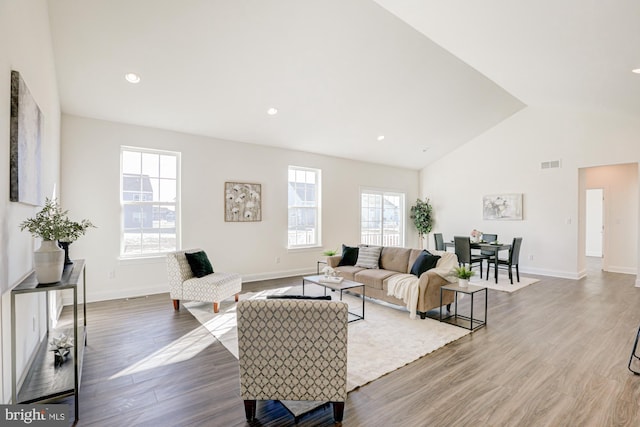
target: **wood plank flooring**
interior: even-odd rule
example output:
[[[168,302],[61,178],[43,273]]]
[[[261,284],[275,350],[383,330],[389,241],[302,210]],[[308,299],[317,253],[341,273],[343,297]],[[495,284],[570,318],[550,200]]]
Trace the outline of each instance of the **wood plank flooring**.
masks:
[[[640,426],[640,378],[627,371],[627,363],[640,319],[640,289],[634,287],[635,276],[591,271],[588,278],[577,281],[543,277],[540,282],[511,294],[489,290],[488,326],[350,393],[345,408],[343,426]],[[239,397],[238,361],[184,309],[175,313],[167,294],[135,299],[100,302],[88,305],[88,345],[85,356],[80,399],[80,426],[246,426],[243,404]],[[279,403],[259,402],[255,426],[294,426],[294,420]],[[334,426],[331,408],[305,415],[297,426]],[[243,291],[250,291],[300,282],[298,278],[244,284]],[[73,398],[66,401],[73,408]]]

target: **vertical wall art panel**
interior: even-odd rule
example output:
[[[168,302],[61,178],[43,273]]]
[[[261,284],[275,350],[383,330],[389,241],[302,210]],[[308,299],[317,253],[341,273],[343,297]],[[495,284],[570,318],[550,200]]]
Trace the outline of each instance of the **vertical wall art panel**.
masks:
[[[41,150],[43,131],[43,115],[28,89],[19,72],[11,71],[11,102],[10,125],[10,200],[35,205],[42,205],[41,176]]]
[[[489,195],[483,197],[483,220],[523,220],[522,197],[522,193],[517,193],[515,194],[509,194]]]
[[[261,184],[244,183],[234,182],[225,182],[225,221],[232,222],[248,222],[261,221]]]

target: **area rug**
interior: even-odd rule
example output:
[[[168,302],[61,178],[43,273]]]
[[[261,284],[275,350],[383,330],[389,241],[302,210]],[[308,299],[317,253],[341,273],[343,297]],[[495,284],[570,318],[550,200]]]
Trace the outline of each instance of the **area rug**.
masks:
[[[539,279],[520,276],[520,281],[518,282],[514,272],[514,283],[511,284],[507,273],[503,274],[499,273],[498,278],[498,283],[495,283],[493,272],[489,280],[479,278],[474,276],[470,281],[470,284],[500,291],[507,292],[513,292],[540,281]]]
[[[388,305],[367,300],[365,306],[365,319],[349,323],[347,373],[347,389],[351,391],[403,366],[437,349],[470,333],[468,330],[427,318],[410,320],[408,310],[392,307]],[[235,302],[231,299],[221,303],[219,313],[214,314],[210,303],[187,302],[183,305],[192,313],[197,320],[237,358],[238,354]],[[273,289],[255,293],[240,294],[240,299],[261,299],[270,294],[301,294],[301,286]],[[345,293],[344,300],[349,303],[350,311],[360,312],[362,305],[361,299]],[[306,286],[305,294],[322,294],[322,288],[318,286]],[[292,409],[288,401],[285,405],[296,417],[297,409]],[[339,298],[337,293],[333,297],[334,301]]]

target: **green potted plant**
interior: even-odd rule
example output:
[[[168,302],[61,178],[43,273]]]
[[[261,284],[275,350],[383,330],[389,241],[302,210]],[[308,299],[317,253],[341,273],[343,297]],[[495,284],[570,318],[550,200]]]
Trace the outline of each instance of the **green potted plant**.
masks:
[[[428,198],[424,202],[418,198],[415,205],[410,207],[410,218],[413,219],[414,223],[419,235],[421,249],[423,246],[423,238],[430,233],[434,225],[433,210]]]
[[[475,275],[475,272],[463,265],[455,268],[455,273],[458,278],[458,285],[461,287],[467,287],[469,283],[469,279],[474,275]]]
[[[87,229],[94,226],[89,220],[85,219],[78,223],[68,219],[68,211],[63,211],[55,199],[47,199],[41,211],[37,213],[35,217],[27,219],[20,224],[20,229],[29,231],[35,237],[42,239],[40,248],[34,252],[34,266],[38,283],[45,284],[58,282],[61,278],[65,263],[65,251],[58,246],[58,242],[66,243],[67,249],[69,244],[85,233]]]
[[[337,250],[326,250],[322,252],[323,255],[329,257],[329,256],[333,256],[337,254]]]

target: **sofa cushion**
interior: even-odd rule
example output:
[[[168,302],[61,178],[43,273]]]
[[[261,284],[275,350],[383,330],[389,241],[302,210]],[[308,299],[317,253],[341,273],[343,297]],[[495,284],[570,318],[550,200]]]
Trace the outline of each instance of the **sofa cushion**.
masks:
[[[335,270],[339,272],[339,276],[343,277],[345,279],[355,281],[355,274],[363,270],[365,270],[364,269],[360,267],[350,266],[340,266],[335,269]]]
[[[203,251],[197,251],[199,252],[190,253],[186,252],[185,255],[188,262],[193,273],[196,277],[200,278],[213,273],[214,272],[211,264],[205,252]]]
[[[339,262],[337,266],[354,266],[356,263],[358,258],[359,248],[357,247],[350,247],[343,244],[342,247],[342,257]]]
[[[355,266],[358,267],[373,269],[379,269],[379,260],[382,249],[382,247],[378,246],[361,246],[359,249],[358,258]]]
[[[421,274],[435,267],[438,261],[442,257],[434,255],[427,251],[423,250],[414,263],[410,271],[410,273],[420,278]]]
[[[409,260],[409,257],[411,250],[407,248],[393,247],[383,247],[380,259],[380,268],[382,269],[394,271],[402,273],[406,273]]]
[[[367,286],[376,289],[383,289],[383,284],[384,280],[398,273],[394,271],[387,270],[381,269],[364,269],[354,275],[354,280]]]

